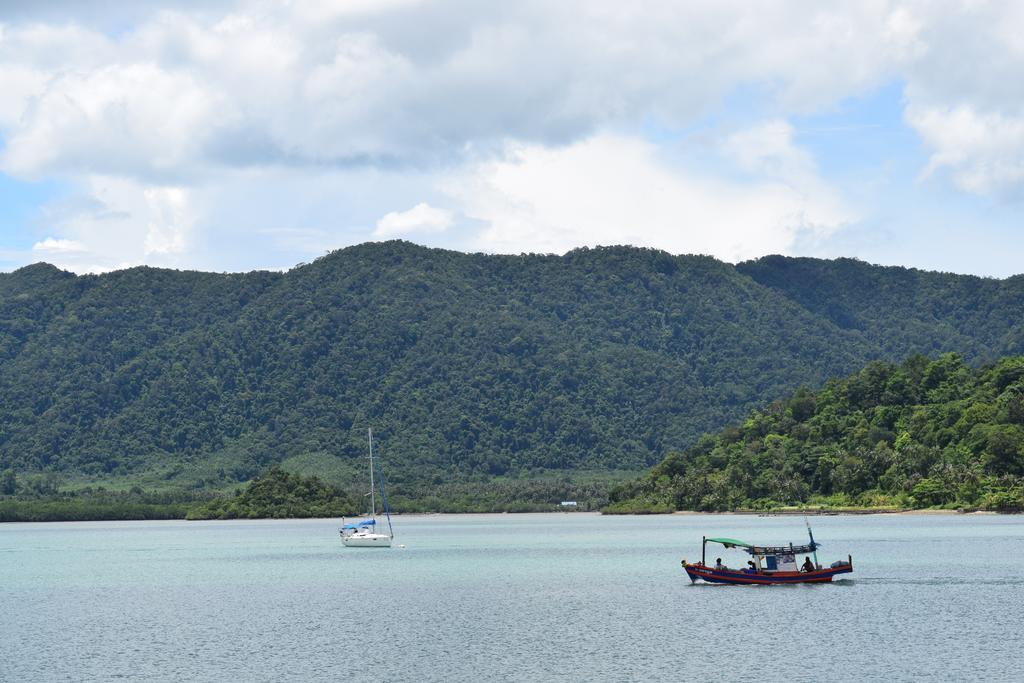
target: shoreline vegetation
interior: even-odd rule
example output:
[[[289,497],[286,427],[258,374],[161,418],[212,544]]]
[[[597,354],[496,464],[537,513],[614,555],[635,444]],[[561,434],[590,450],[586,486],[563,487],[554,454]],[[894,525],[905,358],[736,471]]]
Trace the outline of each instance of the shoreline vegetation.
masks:
[[[975,369],[954,353],[933,359],[915,355],[900,364],[873,362],[846,379],[828,381],[817,393],[805,389],[751,413],[744,421],[702,438],[688,450],[672,453],[646,474],[625,476],[625,472],[535,471],[528,477],[489,477],[482,474],[430,479],[400,476],[389,485],[391,509],[407,513],[455,513],[597,511],[607,514],[664,514],[685,511],[772,515],[799,514],[879,514],[926,511],[1015,513],[1024,511],[1024,356],[1011,356]],[[54,473],[21,481],[12,468],[0,472],[0,522],[153,519],[234,519],[338,517],[360,514],[363,498],[317,476],[293,472],[275,463],[242,487],[219,489],[201,488],[148,491],[136,484],[126,491],[86,485],[59,487]]]
[[[274,468],[233,495],[174,500],[175,494],[153,494],[140,491],[116,492],[97,490],[29,499],[0,498],[0,523],[23,522],[163,520],[193,520],[339,518],[359,515],[360,511],[353,499],[344,492],[313,477],[304,477]],[[521,502],[515,505],[499,506],[458,504],[402,507],[391,511],[393,515],[506,513],[515,514],[558,512],[567,514],[598,513],[606,515],[699,514],[718,514],[772,516],[811,516],[901,514],[942,515],[973,514],[1016,514],[1021,510],[997,510],[972,507],[933,506],[929,507],[831,505],[785,506],[758,508],[741,507],[728,510],[672,510],[664,506],[633,507],[626,512],[613,506],[597,507],[590,505],[564,507],[558,502]]]
[[[744,421],[702,438],[686,451],[671,453],[645,476],[612,489],[606,511],[620,513],[746,510],[768,512],[791,509],[952,509],[1024,512],[1024,356],[1010,356],[976,369],[969,366],[957,354],[945,354],[933,360],[917,355],[899,364],[873,362],[849,378],[828,381],[820,391],[798,390],[794,395],[752,412]]]
[[[8,476],[6,489],[0,489],[0,522],[147,519],[258,519],[354,516],[363,513],[361,492],[348,491],[317,475],[303,475],[275,465],[244,486],[217,492],[175,489],[157,493],[134,486],[126,490],[112,490],[97,486],[61,487],[53,481],[28,480],[24,482]],[[577,473],[572,480],[565,477],[529,479],[481,480],[470,479],[426,485],[414,482],[389,483],[389,501],[393,513],[512,513],[566,511],[597,511],[608,503],[608,490],[625,479],[622,473]],[[575,501],[575,506],[562,506],[561,501]]]
[[[275,519],[338,519],[356,514],[316,510],[296,509],[284,513],[255,511],[251,514],[228,515],[208,514],[205,507],[186,504],[96,503],[57,499],[33,501],[0,500],[0,523],[91,521],[136,521],[169,520],[196,521],[242,519],[260,520]],[[555,504],[511,511],[498,509],[470,511],[437,510],[414,512],[392,512],[395,517],[435,514],[533,514],[544,513],[622,515],[694,515],[701,514],[763,516],[846,516],[869,515],[976,515],[1021,514],[1021,511],[1001,511],[965,508],[836,508],[759,510],[741,509],[711,512],[707,511],[637,511],[625,513],[593,510],[577,510],[561,508]]]
[[[240,489],[219,494],[208,492],[170,491],[160,492],[146,491],[137,486],[122,491],[96,487],[60,490],[52,483],[27,485],[19,496],[9,492],[18,485],[8,477],[0,476],[6,495],[0,495],[0,522],[268,519],[337,518],[359,515],[362,511],[356,497],[318,477],[289,472],[275,465]],[[465,485],[446,489],[439,495],[406,498],[401,495],[391,496],[392,514],[461,514],[562,512],[568,514],[586,512],[614,515],[629,514],[729,514],[771,516],[794,515],[936,514],[1003,513],[1021,512],[1020,508],[989,509],[952,503],[931,506],[913,505],[914,500],[905,498],[902,505],[884,501],[866,505],[842,496],[817,497],[795,506],[762,502],[757,506],[741,505],[731,509],[705,510],[679,510],[662,503],[638,500],[609,504],[609,494],[614,482],[592,482],[588,485],[535,481],[483,490]],[[581,494],[575,505],[561,505],[566,493]]]
[[[362,498],[316,476],[306,476],[288,471],[275,465],[243,487],[220,492],[174,490],[157,493],[134,486],[130,490],[116,491],[101,487],[63,488],[34,480],[29,484],[8,480],[7,491],[18,490],[20,495],[0,495],[0,522],[63,521],[150,519],[252,519],[323,518],[354,516],[361,513]],[[564,480],[534,480],[493,482],[465,481],[432,486],[397,485],[388,497],[393,513],[517,513],[563,511],[597,511],[608,502],[607,491],[622,477],[610,474],[604,480],[582,477],[573,482]],[[564,507],[561,501],[577,501],[577,506]]]

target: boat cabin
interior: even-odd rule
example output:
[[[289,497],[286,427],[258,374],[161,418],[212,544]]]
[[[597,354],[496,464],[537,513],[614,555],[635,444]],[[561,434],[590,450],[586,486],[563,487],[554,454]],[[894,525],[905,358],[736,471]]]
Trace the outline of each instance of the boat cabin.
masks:
[[[345,523],[341,528],[341,533],[342,537],[347,537],[357,533],[371,533],[375,530],[376,519],[367,519],[354,523]]]
[[[767,571],[798,572],[800,568],[797,563],[797,555],[803,554],[814,555],[815,559],[814,563],[815,569],[821,569],[816,560],[816,550],[820,546],[811,539],[809,544],[796,546],[791,543],[787,546],[758,546],[734,539],[728,538],[710,538],[704,537],[702,545],[702,563],[706,565],[706,547],[708,543],[715,543],[723,545],[727,549],[740,548],[750,554],[758,571]]]

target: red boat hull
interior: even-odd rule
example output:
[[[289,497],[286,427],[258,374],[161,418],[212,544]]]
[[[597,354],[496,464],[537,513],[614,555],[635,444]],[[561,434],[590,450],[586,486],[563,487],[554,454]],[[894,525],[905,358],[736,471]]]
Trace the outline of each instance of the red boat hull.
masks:
[[[693,583],[699,579],[711,583],[719,583],[743,585],[774,585],[804,583],[822,583],[831,582],[835,575],[853,572],[852,561],[836,567],[829,567],[807,572],[794,572],[780,571],[755,573],[736,570],[717,570],[699,563],[695,564],[687,564],[684,559],[682,565]]]

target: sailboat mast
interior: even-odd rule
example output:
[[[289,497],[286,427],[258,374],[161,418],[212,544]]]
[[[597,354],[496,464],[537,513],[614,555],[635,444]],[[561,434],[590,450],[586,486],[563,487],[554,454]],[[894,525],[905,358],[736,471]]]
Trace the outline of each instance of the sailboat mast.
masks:
[[[372,428],[368,428],[369,452],[370,480],[371,512],[371,517],[375,518],[375,503],[373,457],[372,444]]]

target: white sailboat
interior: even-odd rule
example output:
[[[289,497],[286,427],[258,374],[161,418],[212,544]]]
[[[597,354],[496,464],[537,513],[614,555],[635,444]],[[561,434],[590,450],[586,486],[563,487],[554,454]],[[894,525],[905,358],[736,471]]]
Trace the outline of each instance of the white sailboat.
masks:
[[[377,522],[376,515],[376,493],[374,477],[374,471],[372,429],[368,430],[370,474],[370,492],[371,508],[369,518],[354,523],[344,523],[339,531],[344,545],[350,547],[390,547],[394,536],[384,488],[382,475],[378,477],[381,496],[388,527],[388,533],[378,533],[376,529]]]

